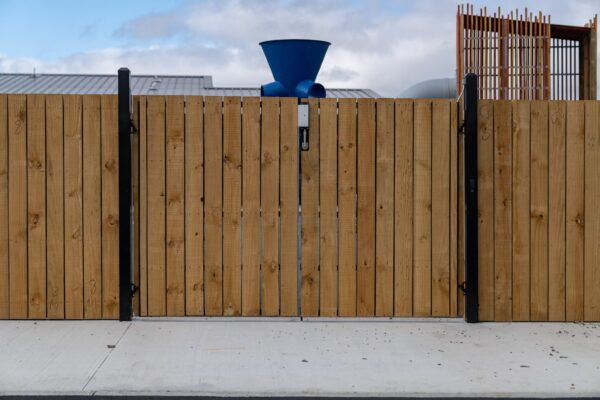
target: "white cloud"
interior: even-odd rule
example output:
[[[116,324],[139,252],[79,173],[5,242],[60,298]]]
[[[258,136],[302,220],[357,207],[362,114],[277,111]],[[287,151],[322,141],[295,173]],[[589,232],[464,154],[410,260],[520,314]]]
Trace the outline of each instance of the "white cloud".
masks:
[[[0,71],[30,72],[35,66],[39,72],[112,73],[122,66],[128,66],[134,74],[211,74],[216,85],[258,85],[272,79],[258,43],[262,40],[297,37],[316,38],[331,41],[332,45],[325,59],[319,79],[326,87],[369,87],[385,95],[394,96],[411,84],[424,79],[455,76],[455,2],[427,0],[410,3],[389,3],[372,0],[355,5],[345,1],[329,1],[325,2],[286,0],[249,1],[235,0],[226,1],[211,0],[200,3],[190,2],[168,12],[151,14],[131,21],[116,31],[115,35],[124,35],[132,43],[131,47],[112,49],[95,49],[56,60],[42,61],[31,58],[12,59],[0,56]],[[597,2],[590,0],[564,2],[533,1],[528,4],[535,12],[539,8],[555,16],[553,22],[581,25],[597,11]],[[505,9],[515,8],[517,1],[509,1],[504,4]],[[409,9],[399,14],[393,10],[398,7]]]

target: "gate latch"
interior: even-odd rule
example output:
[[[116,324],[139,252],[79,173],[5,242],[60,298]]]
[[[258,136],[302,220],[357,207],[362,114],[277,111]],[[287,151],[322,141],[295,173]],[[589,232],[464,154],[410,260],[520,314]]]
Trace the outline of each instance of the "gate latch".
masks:
[[[309,151],[309,118],[308,114],[309,112],[309,108],[307,104],[298,104],[298,124],[300,145],[301,151]]]

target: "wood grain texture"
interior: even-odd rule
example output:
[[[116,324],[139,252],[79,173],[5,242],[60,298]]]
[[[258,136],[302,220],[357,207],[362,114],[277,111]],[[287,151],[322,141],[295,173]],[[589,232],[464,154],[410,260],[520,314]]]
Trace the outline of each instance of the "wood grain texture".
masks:
[[[356,169],[357,163],[357,106],[356,99],[339,99],[338,108],[338,214],[339,221],[338,236],[339,259],[338,276],[339,287],[338,302],[338,316],[355,316],[357,304],[356,279],[357,268],[356,263],[356,242],[357,236],[356,223],[357,173]]]
[[[530,212],[531,244],[531,320],[538,321],[548,320],[548,102],[534,101],[531,105],[531,200]]]
[[[549,252],[548,256],[549,266],[549,298],[548,302],[549,314],[549,319],[553,321],[563,321],[565,317],[566,296],[565,289],[565,281],[566,263],[565,259],[566,241],[565,221],[566,193],[566,102],[549,102],[549,116],[550,120],[549,131],[549,201],[548,227],[549,231]]]
[[[203,160],[203,121],[204,117],[203,108],[203,98],[199,96],[187,96],[186,101],[185,128],[185,241],[186,263],[185,274],[186,286],[185,293],[186,315],[204,315],[203,267],[204,241],[203,222],[204,202],[203,181],[204,177]]]
[[[204,260],[205,266],[205,315],[223,315],[222,292],[222,190],[222,99],[218,97],[205,97],[205,129],[204,133],[205,175],[205,256]]]
[[[101,184],[101,105],[100,96],[83,96],[83,240],[83,268],[84,296],[84,319],[100,319],[102,315],[102,247]]]
[[[301,316],[318,316],[318,308],[319,283],[318,278],[318,234],[319,222],[318,218],[319,184],[318,164],[319,160],[319,141],[320,135],[318,110],[319,104],[317,99],[309,99],[309,120],[310,144],[309,151],[301,151],[301,262]]]
[[[8,144],[9,164],[8,187],[8,208],[9,262],[9,278],[10,308],[9,315],[11,319],[23,319],[28,317],[28,292],[27,269],[27,156],[26,137],[27,133],[26,102],[26,95],[8,95]]]
[[[450,102],[446,100],[434,100],[432,104],[431,163],[431,187],[432,207],[431,216],[432,220],[431,245],[432,250],[431,261],[431,277],[432,281],[431,298],[432,316],[450,316],[450,128]]]
[[[358,254],[357,289],[358,294],[357,305],[357,316],[375,316],[375,215],[376,193],[375,181],[376,177],[376,126],[375,103],[373,99],[358,99],[358,184],[358,201],[357,218]]]
[[[506,101],[494,102],[494,275],[495,279],[494,286],[495,299],[494,304],[494,320],[499,321],[507,321],[512,319],[512,182],[512,160],[511,103]]]
[[[148,217],[148,163],[147,159],[148,155],[147,118],[147,100],[146,96],[139,96],[139,122],[137,127],[139,138],[139,168],[140,172],[139,177],[139,241],[140,287],[139,291],[140,305],[140,316],[148,316]]]
[[[9,228],[8,211],[9,207],[8,198],[8,122],[7,95],[0,95],[0,319],[8,319],[10,302],[9,295],[9,239],[8,232]]]
[[[102,315],[104,319],[116,319],[119,315],[119,193],[118,179],[119,175],[118,164],[118,99],[116,95],[103,95],[101,99],[102,117],[101,121],[102,131],[101,135],[102,157]],[[130,221],[122,221],[127,224]]]
[[[414,203],[413,194],[414,185],[413,176],[413,100],[396,100],[395,109],[395,193],[394,219],[395,237],[394,249],[395,253],[394,271],[394,315],[399,316],[412,316],[413,310],[413,210]]]
[[[584,169],[585,139],[585,127],[584,102],[567,102],[567,125],[566,182],[566,319],[570,321],[581,321],[584,317],[584,221],[585,217],[584,210]]]
[[[66,319],[83,319],[83,220],[82,175],[83,164],[82,155],[82,96],[68,95],[64,97],[64,190],[65,212],[65,315]]]
[[[59,95],[51,95],[46,97],[46,157],[47,237],[46,249],[47,287],[47,318],[52,319],[63,319],[65,315],[64,292],[65,275],[64,264],[64,177],[63,116],[63,97]]]
[[[414,302],[413,311],[415,316],[431,316],[431,229],[432,215],[431,168],[432,164],[431,145],[432,135],[431,131],[432,125],[432,104],[430,100],[416,100],[414,106],[414,273]]]
[[[242,168],[241,145],[241,99],[237,97],[224,97],[223,134],[223,206],[224,210],[223,227],[223,309],[224,315],[231,316],[241,315],[241,292],[242,288],[241,279],[241,253],[242,249],[241,238],[241,174]]]
[[[584,290],[584,320],[589,321],[600,321],[600,248],[599,244],[600,236],[600,210],[597,205],[600,198],[600,176],[599,172],[600,160],[600,103],[596,101],[585,101],[585,108],[585,215],[585,234],[584,275],[585,279]]]
[[[256,316],[260,314],[260,254],[261,250],[260,241],[260,121],[260,98],[246,97],[243,104],[244,110],[242,118],[242,191],[243,212],[242,235],[242,315],[247,316]]]
[[[338,293],[337,276],[337,99],[321,99],[320,104],[320,139],[319,166],[319,207],[320,211],[319,248],[319,263],[320,267],[319,284],[319,294],[320,316],[336,316],[338,307],[337,300]]]
[[[165,232],[166,208],[165,195],[166,191],[165,182],[165,99],[161,96],[148,96],[147,101],[147,118],[148,122],[147,133],[147,222],[148,226],[147,237],[147,276],[148,316],[166,316],[166,263]]]
[[[279,315],[279,272],[278,239],[279,175],[279,98],[267,98],[262,99],[261,159],[261,213],[263,253],[262,272],[262,315],[269,316]]]
[[[460,281],[458,277],[458,271],[459,267],[458,260],[458,210],[460,203],[458,197],[458,137],[458,106],[456,102],[450,101],[450,206],[450,238],[449,242],[450,248],[450,316],[459,316],[458,308],[459,296],[462,297],[462,293],[459,293],[458,286]]]
[[[520,321],[528,321],[530,317],[530,139],[530,102],[526,101],[512,102],[512,115],[513,167],[512,171],[513,197],[513,245],[512,249],[513,267],[513,281],[512,285],[513,299],[513,320]]]
[[[280,215],[281,224],[280,233],[281,275],[280,280],[281,290],[280,297],[281,301],[280,312],[281,316],[298,316],[298,197],[299,193],[298,182],[299,165],[298,150],[298,141],[297,100],[293,98],[281,98],[280,119],[281,123],[280,130]]]
[[[478,135],[477,139],[478,153],[478,209],[479,217],[478,234],[479,238],[478,257],[479,272],[478,276],[479,296],[479,318],[483,321],[494,321],[494,315],[494,125],[493,102],[486,100],[478,101]]]
[[[140,316],[141,307],[140,300],[140,289],[141,285],[140,278],[140,231],[140,189],[139,185],[140,181],[140,172],[139,168],[140,162],[139,142],[140,136],[140,120],[139,96],[132,96],[133,118],[132,122],[134,128],[130,134],[131,152],[130,150],[131,166],[131,186],[132,218],[131,233],[133,237],[132,242],[132,255],[133,283],[139,290],[135,290],[132,296],[132,316]],[[85,267],[85,254],[84,256],[84,269]],[[85,189],[84,191],[84,203],[85,201]],[[84,231],[85,229],[85,217],[84,219]]]
[[[394,99],[377,99],[376,104],[377,115],[376,120],[376,256],[375,269],[376,283],[375,316],[393,316],[394,310],[394,185],[394,117]]]
[[[166,173],[166,281],[167,316],[185,316],[185,203],[185,174],[184,101],[183,96],[166,96],[166,158],[167,162]]]
[[[34,319],[46,319],[46,187],[46,134],[45,95],[29,95],[27,101],[27,182],[28,244],[28,292],[29,304],[28,317]]]

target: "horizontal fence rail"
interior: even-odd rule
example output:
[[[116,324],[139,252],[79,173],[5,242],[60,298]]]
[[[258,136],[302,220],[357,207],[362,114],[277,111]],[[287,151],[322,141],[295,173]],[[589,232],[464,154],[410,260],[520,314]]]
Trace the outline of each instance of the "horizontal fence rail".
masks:
[[[118,197],[117,96],[0,95],[0,319],[114,319],[118,317]]]
[[[139,131],[139,278],[141,315],[388,316],[454,316],[459,314],[457,244],[457,105],[448,100],[336,99],[309,100],[310,150],[298,152],[297,98],[265,98],[152,96],[135,98]]]

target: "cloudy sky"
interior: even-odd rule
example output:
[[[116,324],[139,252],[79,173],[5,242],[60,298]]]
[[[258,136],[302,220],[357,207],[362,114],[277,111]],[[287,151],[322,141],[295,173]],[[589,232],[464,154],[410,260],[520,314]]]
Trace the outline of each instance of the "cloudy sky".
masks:
[[[226,86],[239,85],[256,86],[271,80],[269,69],[258,45],[260,41],[279,38],[310,38],[331,41],[332,45],[326,57],[318,80],[327,87],[368,87],[388,96],[395,96],[411,84],[424,79],[453,76],[455,72],[455,17],[458,1],[442,0],[385,1],[381,0],[334,0],[328,1],[306,0],[221,0],[87,0],[0,0],[0,72],[32,72],[34,67],[38,73],[115,73],[120,66],[128,66],[134,74],[185,74],[212,75],[215,85]],[[512,1],[474,1],[476,7],[487,5],[488,9],[501,5],[503,12],[527,6],[535,12],[539,10],[551,15],[553,23],[582,25],[600,10],[600,0]]]

